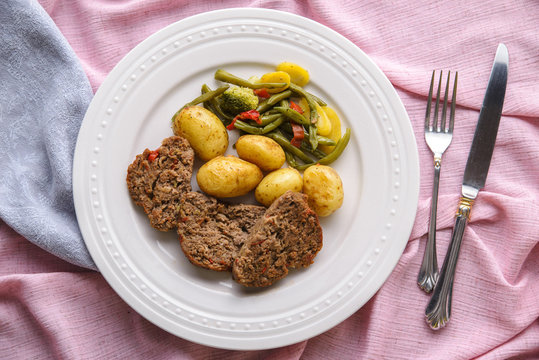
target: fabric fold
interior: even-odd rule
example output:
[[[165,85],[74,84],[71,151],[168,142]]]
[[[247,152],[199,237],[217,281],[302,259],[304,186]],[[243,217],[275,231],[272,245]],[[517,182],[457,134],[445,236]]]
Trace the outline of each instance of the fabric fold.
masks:
[[[71,263],[91,269],[97,269],[86,248],[78,226],[73,203],[72,178],[73,155],[79,129],[86,110],[93,96],[89,82],[78,60],[70,46],[50,17],[37,2],[8,0],[0,2],[0,143],[2,178],[0,185],[0,217],[15,230],[36,245]]]

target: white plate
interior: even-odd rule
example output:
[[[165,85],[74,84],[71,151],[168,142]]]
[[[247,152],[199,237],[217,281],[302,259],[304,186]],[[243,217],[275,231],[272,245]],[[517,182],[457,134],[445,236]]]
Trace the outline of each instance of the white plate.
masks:
[[[364,305],[382,285],[397,263],[405,247],[414,221],[418,196],[418,156],[414,136],[405,110],[392,85],[372,61],[358,48],[339,34],[313,21],[288,13],[262,9],[230,9],[201,14],[180,21],[154,34],[131,51],[111,72],[99,89],[87,112],[79,134],[74,161],[74,189],[77,218],[88,249],[104,277],[119,295],[140,314],[158,326],[176,335],[192,341],[216,347],[234,349],[258,349],[278,347],[308,339],[337,325]],[[198,95],[203,82],[215,87],[213,72],[220,67],[243,77],[265,73],[284,60],[293,61],[308,69],[312,80],[307,89],[327,100],[340,115],[344,126],[352,128],[352,138],[342,157],[333,165],[343,178],[345,199],[342,209],[321,221],[324,233],[324,245],[311,268],[292,272],[288,277],[266,290],[249,290],[233,282],[229,273],[210,272],[191,265],[183,255],[174,232],[162,233],[152,229],[145,215],[129,198],[125,181],[127,167],[144,148],[156,149],[165,137],[171,136],[170,118],[178,108]]]

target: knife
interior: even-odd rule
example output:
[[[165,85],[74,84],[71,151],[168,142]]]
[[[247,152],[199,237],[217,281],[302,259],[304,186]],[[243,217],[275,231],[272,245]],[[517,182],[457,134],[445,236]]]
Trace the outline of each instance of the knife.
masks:
[[[465,169],[462,186],[462,194],[458,206],[455,223],[448,252],[445,258],[440,274],[425,312],[427,322],[432,329],[436,330],[445,326],[450,319],[452,291],[457,261],[464,230],[470,215],[471,208],[478,194],[480,189],[484,187],[495,143],[505,95],[508,72],[508,62],[509,58],[507,49],[504,44],[499,44],[497,50],[475,132]]]

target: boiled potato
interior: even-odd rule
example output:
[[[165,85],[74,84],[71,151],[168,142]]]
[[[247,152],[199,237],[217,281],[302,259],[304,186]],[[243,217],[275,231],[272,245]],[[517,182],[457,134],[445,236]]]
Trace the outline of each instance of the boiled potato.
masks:
[[[291,82],[289,74],[283,71],[275,71],[277,72],[272,72],[264,74],[260,78],[260,83],[286,83],[286,85],[282,87],[277,88],[267,89],[268,93],[277,93],[282,91],[288,88]]]
[[[284,71],[290,75],[291,82],[300,86],[305,86],[309,81],[309,74],[307,70],[296,64],[291,62],[283,62],[278,64],[276,68],[277,71]]]
[[[327,106],[321,106],[322,109],[331,123],[331,130],[327,137],[337,142],[341,137],[341,123],[339,118],[336,112],[331,108]],[[336,146],[328,146],[320,145],[319,148],[326,153],[330,153]]]
[[[289,190],[301,192],[303,187],[303,180],[300,173],[296,169],[290,168],[282,168],[269,173],[262,180],[255,189],[255,199],[260,203],[267,207],[271,205],[276,199]]]
[[[237,141],[235,145],[238,156],[242,159],[255,164],[263,171],[271,171],[281,168],[285,161],[285,153],[279,144],[272,139],[261,135],[242,135]]]
[[[263,177],[262,171],[255,165],[251,163],[234,156],[219,156],[209,161],[200,167],[196,176],[197,182],[201,190],[210,195],[221,198],[234,197],[246,194],[257,186]]]
[[[188,140],[190,144],[193,148],[196,155],[202,160],[207,161],[216,157],[224,154],[228,147],[228,134],[223,124],[217,116],[210,111],[200,106],[187,106],[174,118],[173,125],[173,131],[175,135],[181,136]]]
[[[303,191],[308,197],[308,201],[311,208],[321,217],[328,216],[342,206],[344,196],[342,180],[336,171],[331,167],[324,165],[317,164],[305,169],[303,176]]]

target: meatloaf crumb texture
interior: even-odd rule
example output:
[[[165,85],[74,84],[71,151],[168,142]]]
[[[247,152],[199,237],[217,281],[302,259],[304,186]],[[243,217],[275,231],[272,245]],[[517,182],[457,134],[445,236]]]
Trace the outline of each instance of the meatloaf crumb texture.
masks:
[[[163,140],[161,146],[155,151],[146,150],[141,154],[137,155],[133,163],[129,165],[126,178],[129,194],[136,204],[142,207],[149,218],[151,226],[158,230],[167,231],[175,228],[179,211],[179,201],[184,193],[191,191],[191,178],[193,170],[194,153],[187,140],[178,136],[173,136]]]
[[[177,230],[182,250],[192,264],[205,268],[218,271],[231,271],[232,263],[246,239],[250,231],[258,219],[262,217],[266,209],[262,206],[241,204],[228,204],[199,192],[190,192],[182,196]]]
[[[233,265],[233,276],[236,281],[243,285],[251,287],[263,287],[271,285],[286,276],[290,268],[299,268],[308,267],[322,247],[322,230],[316,213],[309,208],[306,195],[296,192],[288,191],[275,201],[267,210],[262,218],[258,220],[241,250]]]

